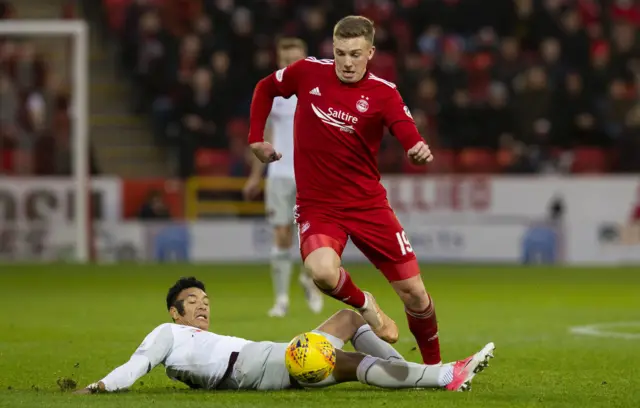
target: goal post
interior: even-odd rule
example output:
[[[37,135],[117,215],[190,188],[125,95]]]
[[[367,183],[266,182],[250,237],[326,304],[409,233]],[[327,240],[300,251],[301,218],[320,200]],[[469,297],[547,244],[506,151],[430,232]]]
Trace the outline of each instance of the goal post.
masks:
[[[89,29],[86,21],[76,20],[1,20],[0,25],[0,36],[43,37],[70,37],[72,45],[72,53],[71,70],[72,88],[70,109],[72,150],[72,174],[75,192],[74,196],[75,260],[84,263],[91,261],[91,216],[89,210],[89,130]]]

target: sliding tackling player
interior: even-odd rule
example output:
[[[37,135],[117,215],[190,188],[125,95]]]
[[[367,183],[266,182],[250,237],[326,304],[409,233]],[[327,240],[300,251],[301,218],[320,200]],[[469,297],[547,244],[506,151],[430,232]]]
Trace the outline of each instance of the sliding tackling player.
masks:
[[[307,384],[299,383],[289,375],[285,363],[285,350],[289,344],[266,341],[257,342],[235,337],[209,332],[210,306],[204,284],[194,278],[181,278],[169,289],[166,299],[167,308],[173,323],[164,323],[155,328],[143,341],[127,362],[116,368],[103,378],[76,393],[85,394],[123,390],[128,388],[158,365],[163,365],[168,376],[194,389],[275,390],[309,387],[324,387],[345,382],[358,382],[383,388],[438,388],[453,391],[467,391],[474,376],[486,367],[495,347],[491,342],[477,353],[463,360],[438,366],[430,366],[408,362],[391,346],[376,336],[358,313],[351,310],[341,310],[313,331],[323,336],[336,348],[336,365],[331,375],[319,383]],[[345,352],[340,349],[349,340],[357,352]]]

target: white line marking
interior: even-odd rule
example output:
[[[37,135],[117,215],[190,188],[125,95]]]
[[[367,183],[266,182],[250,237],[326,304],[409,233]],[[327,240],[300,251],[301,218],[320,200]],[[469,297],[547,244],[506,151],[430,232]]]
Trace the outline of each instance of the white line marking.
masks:
[[[633,322],[622,322],[604,323],[581,326],[570,327],[569,331],[574,334],[602,337],[632,340],[640,339],[640,333],[626,333],[607,330],[618,327],[640,327],[640,321]]]

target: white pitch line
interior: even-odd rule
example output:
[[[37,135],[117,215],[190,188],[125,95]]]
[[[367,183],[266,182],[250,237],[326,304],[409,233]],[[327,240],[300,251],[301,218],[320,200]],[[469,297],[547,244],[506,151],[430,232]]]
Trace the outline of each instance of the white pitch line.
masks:
[[[622,322],[604,323],[570,327],[569,331],[574,334],[593,336],[600,337],[625,339],[628,340],[633,340],[640,339],[640,333],[626,333],[607,330],[618,327],[640,327],[640,321],[636,321],[634,322]]]

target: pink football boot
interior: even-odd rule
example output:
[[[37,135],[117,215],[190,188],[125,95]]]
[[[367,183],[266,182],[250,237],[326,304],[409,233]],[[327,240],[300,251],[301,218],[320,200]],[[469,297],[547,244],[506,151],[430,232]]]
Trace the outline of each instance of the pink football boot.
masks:
[[[450,391],[469,391],[471,388],[471,381],[475,375],[485,369],[488,365],[490,359],[494,357],[493,353],[495,349],[495,345],[491,342],[486,345],[482,350],[467,358],[466,359],[457,361],[453,366],[453,380],[445,388]]]

